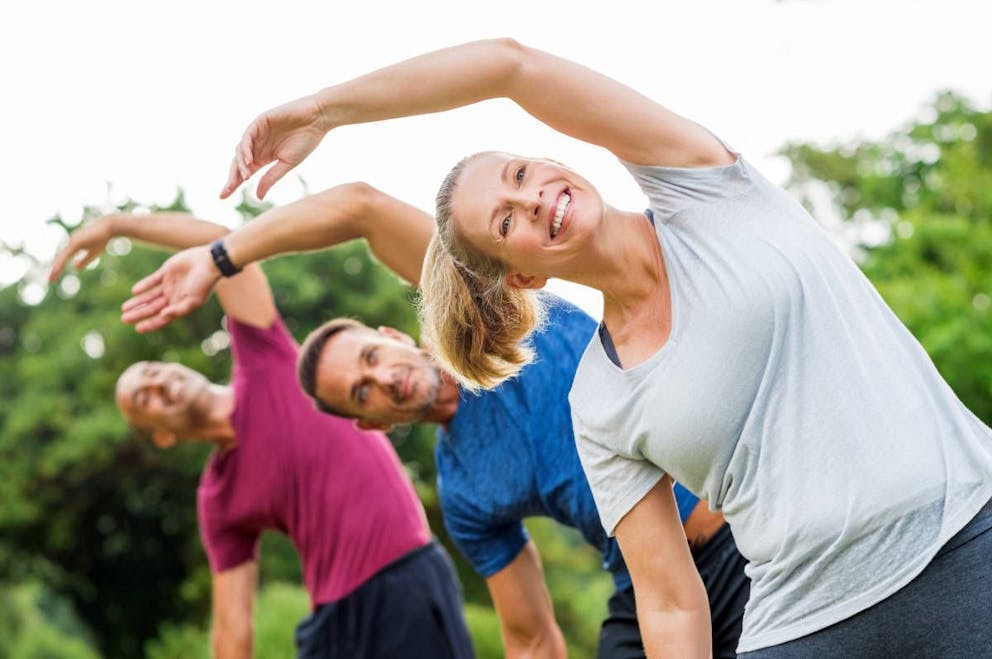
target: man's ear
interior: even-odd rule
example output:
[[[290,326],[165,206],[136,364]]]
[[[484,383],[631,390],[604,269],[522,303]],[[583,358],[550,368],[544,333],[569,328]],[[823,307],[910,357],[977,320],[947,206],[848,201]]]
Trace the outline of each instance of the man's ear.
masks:
[[[151,438],[152,442],[160,449],[168,449],[175,445],[179,439],[177,434],[167,431],[159,429],[155,429],[152,433]]]
[[[528,275],[521,273],[508,273],[504,279],[505,283],[512,288],[523,289],[541,289],[547,284],[547,278],[533,275]]]
[[[408,345],[416,347],[416,343],[413,338],[399,330],[388,326],[378,326],[377,331],[382,335]]]
[[[393,424],[383,423],[365,419],[357,419],[355,422],[356,427],[363,430],[378,430],[384,432],[388,432],[393,428]]]

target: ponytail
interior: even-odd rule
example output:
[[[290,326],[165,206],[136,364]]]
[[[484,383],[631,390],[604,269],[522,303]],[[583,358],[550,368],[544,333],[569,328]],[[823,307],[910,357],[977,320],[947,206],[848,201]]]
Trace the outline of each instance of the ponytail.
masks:
[[[423,342],[445,368],[454,373],[462,385],[472,391],[492,388],[516,374],[534,358],[534,352],[527,343],[528,336],[543,322],[543,307],[534,291],[514,288],[505,284],[503,267],[490,261],[485,273],[471,270],[457,260],[444,245],[440,229],[428,246],[421,281],[421,295],[418,307]]]

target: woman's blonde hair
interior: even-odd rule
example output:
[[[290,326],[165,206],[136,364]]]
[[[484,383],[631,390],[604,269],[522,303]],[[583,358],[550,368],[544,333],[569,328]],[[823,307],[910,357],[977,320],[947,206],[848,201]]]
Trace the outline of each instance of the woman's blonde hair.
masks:
[[[421,293],[418,309],[423,341],[441,363],[457,377],[462,385],[473,391],[483,388],[492,388],[516,374],[535,357],[527,339],[544,320],[544,309],[535,291],[511,287],[505,282],[506,265],[471,247],[456,234],[452,220],[452,197],[462,172],[469,162],[490,152],[481,152],[463,159],[447,175],[438,192],[436,213],[437,231],[427,249],[421,279]]]

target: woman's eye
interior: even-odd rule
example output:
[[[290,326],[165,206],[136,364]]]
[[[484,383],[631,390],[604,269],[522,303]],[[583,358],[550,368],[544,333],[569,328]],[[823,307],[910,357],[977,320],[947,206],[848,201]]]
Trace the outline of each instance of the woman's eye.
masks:
[[[508,214],[502,221],[500,227],[500,233],[502,237],[506,237],[508,233],[510,226],[510,217]]]
[[[524,178],[525,172],[525,167],[521,165],[516,171],[514,175],[514,179],[518,184],[522,182]]]
[[[358,394],[357,398],[359,403],[363,403],[367,401],[369,386],[367,385],[361,385],[358,390]]]
[[[370,366],[374,366],[377,361],[377,348],[374,348],[369,351],[367,358],[367,362]]]

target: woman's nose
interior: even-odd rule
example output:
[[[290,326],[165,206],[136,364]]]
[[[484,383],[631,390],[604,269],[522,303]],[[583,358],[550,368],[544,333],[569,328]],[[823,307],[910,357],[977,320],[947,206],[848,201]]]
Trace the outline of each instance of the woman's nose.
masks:
[[[539,219],[542,206],[543,197],[541,191],[537,190],[522,191],[517,202],[519,207],[528,215],[531,220]]]

